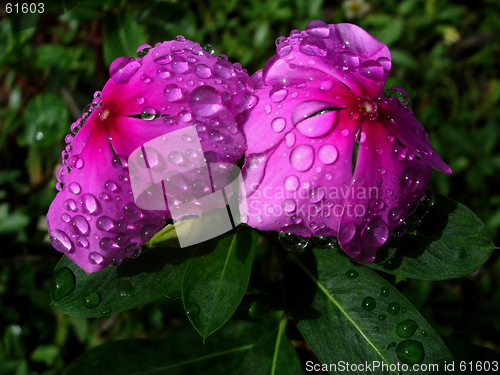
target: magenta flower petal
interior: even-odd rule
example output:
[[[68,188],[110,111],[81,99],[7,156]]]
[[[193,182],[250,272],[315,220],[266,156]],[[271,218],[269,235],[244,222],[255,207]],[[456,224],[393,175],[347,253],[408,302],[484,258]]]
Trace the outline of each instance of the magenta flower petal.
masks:
[[[139,209],[134,200],[128,167],[128,158],[131,153],[150,141],[173,131],[185,128],[195,129],[207,162],[235,163],[242,155],[246,146],[240,124],[247,116],[246,112],[256,104],[258,98],[253,95],[253,83],[239,63],[231,64],[223,55],[217,56],[206,52],[196,43],[178,37],[175,41],[159,43],[153,48],[140,46],[142,58],[118,58],[110,67],[111,78],[101,92],[97,92],[81,118],[71,125],[72,134],[66,136],[67,146],[62,153],[63,163],[57,174],[59,192],[49,208],[47,222],[52,245],[88,272],[94,272],[133,256],[164,224],[171,215],[169,211],[154,211]],[[222,175],[214,179],[214,183],[221,184]]]
[[[277,54],[281,59],[264,69],[264,78],[269,81],[267,70],[276,64],[281,65],[288,64],[292,67],[310,68],[331,76],[344,83],[357,95],[365,94],[374,98],[385,84],[391,65],[389,49],[383,44],[358,26],[351,24],[344,24],[328,25],[321,21],[316,20],[308,24],[304,32],[293,30],[288,38],[280,37],[277,41]],[[297,79],[299,75],[297,74],[286,78],[290,80]]]
[[[423,196],[423,191],[431,175],[430,166],[447,173],[452,172],[432,148],[427,134],[408,108],[393,96],[398,89],[404,96],[404,89],[396,88],[386,96],[381,92],[391,66],[389,49],[357,26],[347,24],[327,25],[320,21],[314,21],[308,24],[305,32],[292,31],[289,38],[278,38],[277,54],[270,59],[262,71],[252,77],[259,101],[244,126],[247,142],[246,161],[243,169],[248,207],[247,224],[259,229],[281,231],[307,237],[315,236],[337,237],[341,247],[347,254],[363,263],[372,262],[377,251],[403,222]]]

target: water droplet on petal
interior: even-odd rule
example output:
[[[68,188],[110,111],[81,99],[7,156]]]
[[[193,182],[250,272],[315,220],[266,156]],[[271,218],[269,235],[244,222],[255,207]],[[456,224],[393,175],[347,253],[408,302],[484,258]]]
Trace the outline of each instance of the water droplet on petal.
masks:
[[[328,79],[321,81],[319,85],[319,91],[323,91],[324,92],[328,91],[334,86],[334,82],[332,80]]]
[[[166,79],[170,77],[171,75],[171,74],[166,67],[160,66],[156,71],[157,78],[158,77],[162,79]],[[142,104],[144,103],[140,103],[138,104]]]
[[[323,21],[319,20],[313,20],[308,23],[305,30],[306,33],[311,36],[315,36],[319,37],[324,38],[328,37],[330,33],[330,29],[328,25]]]
[[[151,57],[152,57],[152,61],[156,63],[157,64],[164,65],[169,63],[172,59],[172,57],[169,50],[166,48],[162,46],[157,46],[153,51]]]
[[[109,180],[105,182],[105,189],[111,192],[117,192],[119,189],[118,185],[114,182],[110,180]]]
[[[72,219],[69,224],[69,228],[72,233],[74,234],[81,235],[85,235],[89,233],[90,228],[88,223],[86,219],[81,215],[77,215],[72,218]]]
[[[89,255],[89,263],[96,265],[99,265],[103,263],[104,259],[102,255],[96,252],[91,252]]]
[[[81,190],[81,188],[79,184],[75,182],[71,182],[68,186],[68,190],[72,193],[78,195],[76,194],[80,194]]]
[[[113,220],[110,218],[106,216],[102,216],[97,219],[96,224],[97,229],[101,230],[102,231],[110,231],[114,229],[115,228],[115,224]]]
[[[320,37],[314,36],[308,36],[301,41],[299,48],[301,52],[307,55],[314,56],[322,56],[322,57],[326,55],[326,44],[324,39]]]
[[[385,205],[383,200],[382,199],[378,199],[374,204],[374,208],[377,210],[379,210],[383,209]]]
[[[76,244],[81,247],[87,248],[88,250],[89,246],[89,243],[86,237],[82,236],[77,236],[76,239]]]
[[[184,73],[189,69],[189,65],[185,58],[181,56],[175,56],[172,58],[171,67],[172,71],[176,73]]]
[[[367,60],[360,64],[358,70],[361,75],[372,80],[379,81],[383,79],[384,77],[385,72],[383,67],[379,62],[372,60]]]
[[[286,97],[288,93],[288,90],[284,88],[277,87],[272,89],[271,89],[269,93],[270,100],[275,103],[278,103],[283,101]]]
[[[169,84],[167,85],[166,85],[163,91],[164,98],[168,101],[172,102],[181,100],[183,96],[182,90],[176,85],[174,84]]]
[[[286,177],[284,181],[284,185],[286,190],[289,191],[295,191],[298,189],[300,182],[297,176],[293,175],[289,175],[291,176]]]
[[[156,111],[154,108],[150,107],[144,107],[141,112],[141,119],[148,121],[155,119]]]
[[[325,228],[318,230],[313,238],[313,242],[317,248],[324,250],[328,250],[333,248],[337,242],[336,233],[335,231],[328,228]]]
[[[179,165],[180,164],[184,161],[184,159],[181,153],[177,151],[172,151],[168,156],[168,160],[173,164]]]
[[[312,203],[316,203],[320,201],[324,198],[326,190],[326,188],[322,187],[312,187],[307,193],[308,200]]]
[[[53,247],[57,250],[65,254],[73,251],[74,249],[73,244],[70,238],[62,231],[58,229],[55,229],[50,235],[50,241]]]
[[[383,221],[379,220],[375,220],[370,223],[368,223],[362,231],[361,236],[365,243],[369,245],[369,246],[378,247],[385,243],[388,237],[388,227]]]
[[[279,241],[283,248],[289,251],[300,251],[306,247],[310,240],[311,232],[305,226],[299,225],[294,224],[287,227],[282,228],[278,235]]]
[[[85,214],[93,214],[100,210],[100,205],[97,199],[92,194],[88,193],[87,193],[80,196],[77,201],[77,205],[78,211],[79,211]]]
[[[348,129],[344,129],[341,131],[341,135],[345,137],[347,137],[349,135],[349,131]]]
[[[414,172],[412,169],[408,168],[403,172],[403,174],[401,178],[401,184],[402,192],[405,193],[409,191],[413,181],[414,176]]]
[[[199,77],[203,79],[209,78],[212,74],[212,72],[211,70],[207,65],[203,64],[199,64],[194,67],[194,73]]]
[[[297,146],[291,151],[290,156],[290,165],[298,171],[305,171],[309,170],[312,166],[314,162],[315,156],[314,148],[311,146],[302,144]]]
[[[394,158],[398,161],[400,161],[404,159],[406,155],[406,148],[398,144],[397,144],[393,146],[392,150],[392,154]]]
[[[353,70],[359,67],[360,62],[358,56],[352,52],[348,51],[346,51],[338,54],[337,58],[341,66],[350,70]]]
[[[330,164],[334,163],[337,159],[338,155],[338,152],[336,147],[330,144],[325,144],[321,146],[320,146],[317,152],[317,156],[319,160],[320,161],[324,164]]]
[[[296,208],[296,202],[292,199],[285,199],[281,204],[284,211],[288,213],[293,212]]]
[[[292,131],[288,133],[287,133],[285,137],[285,144],[287,147],[292,148],[295,144],[296,137],[293,131]]]
[[[135,222],[142,218],[142,214],[141,212],[134,203],[128,203],[124,206],[123,211],[124,217],[133,222]]]
[[[133,75],[136,73],[140,66],[140,63],[134,59],[130,57],[119,57],[112,62],[110,66],[109,71],[110,76],[113,81],[120,84],[129,82]]]
[[[286,126],[286,122],[285,118],[281,117],[276,117],[271,123],[271,129],[278,133],[284,130],[285,126]]]
[[[193,90],[188,99],[189,105],[194,113],[199,116],[208,116],[212,115],[217,112],[222,108],[222,101],[221,96],[217,90],[211,86],[200,86]]]
[[[218,60],[214,65],[214,70],[217,75],[222,78],[226,79],[230,79],[234,73],[232,63],[226,60]]]

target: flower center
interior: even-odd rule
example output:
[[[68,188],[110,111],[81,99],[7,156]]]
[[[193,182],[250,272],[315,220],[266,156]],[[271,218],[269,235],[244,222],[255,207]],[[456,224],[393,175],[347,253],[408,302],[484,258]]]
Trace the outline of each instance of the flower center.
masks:
[[[109,117],[110,113],[110,112],[109,108],[106,107],[102,109],[101,110],[98,114],[98,120],[102,122],[103,122]]]
[[[353,120],[356,120],[360,118],[369,117],[370,120],[374,120],[378,118],[378,106],[374,101],[367,97],[357,97],[357,103],[355,104],[350,112],[350,115]]]

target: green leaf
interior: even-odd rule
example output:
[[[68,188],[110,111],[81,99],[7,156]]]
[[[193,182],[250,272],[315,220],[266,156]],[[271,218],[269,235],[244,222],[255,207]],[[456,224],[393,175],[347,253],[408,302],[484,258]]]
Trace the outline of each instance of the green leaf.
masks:
[[[23,114],[23,119],[25,126],[23,134],[19,138],[20,145],[31,145],[36,144],[51,148],[62,138],[67,131],[68,118],[69,118],[67,106],[61,98],[54,94],[46,92],[36,96],[30,100]]]
[[[291,255],[292,262],[286,270],[284,277],[284,286],[285,298],[295,322],[305,339],[323,364],[337,364],[341,361],[357,364],[374,363],[397,366],[398,362],[407,363],[419,363],[418,355],[412,355],[410,359],[399,359],[397,352],[402,353],[408,344],[416,354],[422,349],[424,355],[421,364],[442,364],[454,360],[439,336],[429,324],[415,309],[393,286],[367,267],[357,264],[345,255],[313,249],[299,256]],[[397,328],[402,321],[411,321],[409,326],[416,327],[415,331],[407,330],[398,335]],[[388,374],[392,372],[379,367],[363,373]],[[415,371],[411,374],[421,374],[428,373]],[[331,374],[338,373],[330,369]]]
[[[252,347],[262,333],[262,325],[256,323],[236,321],[228,324],[204,343],[195,331],[189,328],[177,333],[166,339],[152,341],[137,339],[114,341],[95,348],[85,353],[68,366],[63,375],[79,375],[83,374],[104,375],[114,374],[125,375],[166,374],[170,375],[201,374],[236,374],[239,366],[245,355]]]
[[[96,317],[130,309],[144,304],[165,296],[179,289],[182,284],[182,276],[191,253],[196,247],[186,248],[158,248],[147,250],[135,259],[128,259],[118,266],[111,266],[99,272],[88,274],[80,268],[64,255],[56,267],[54,275],[57,275],[57,270],[67,266],[75,276],[76,283],[73,291],[54,303],[64,313],[77,317]],[[57,282],[54,278],[53,285]]]
[[[296,351],[285,333],[286,324],[288,319],[286,317],[282,319],[278,328],[271,332],[266,334],[258,343],[253,346],[246,356],[242,364],[238,373],[240,375],[276,375],[283,374],[292,375],[296,374],[299,375],[303,374],[302,366]]]
[[[441,280],[462,277],[472,273],[483,265],[495,249],[494,243],[484,224],[465,206],[455,201],[435,193],[435,203],[432,207],[430,219],[424,224],[408,228],[408,232],[402,237],[391,237],[387,242],[378,252],[375,261],[369,267],[393,274],[408,277],[427,280]]]
[[[240,302],[246,290],[249,280],[254,250],[257,244],[258,234],[247,226],[239,226],[235,231],[207,242],[193,253],[187,265],[182,284],[182,293],[185,310],[192,324],[205,339],[218,329],[232,316]]]
[[[104,27],[104,39],[103,43],[104,47],[104,59],[107,66],[109,66],[113,61],[115,59],[122,56],[130,56],[135,57],[137,48],[142,44],[146,43],[147,39],[147,35],[143,27],[138,24],[129,12],[123,11],[117,15],[109,16],[105,18]]]

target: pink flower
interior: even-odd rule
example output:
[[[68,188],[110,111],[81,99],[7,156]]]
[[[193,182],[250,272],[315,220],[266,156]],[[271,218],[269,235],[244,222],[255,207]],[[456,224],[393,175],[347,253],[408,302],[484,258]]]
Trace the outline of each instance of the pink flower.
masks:
[[[111,78],[101,92],[97,92],[81,118],[71,126],[72,133],[66,137],[67,146],[62,153],[63,164],[58,172],[58,193],[51,205],[47,217],[48,228],[52,245],[67,256],[87,272],[95,272],[132,256],[160,229],[170,215],[169,211],[150,211],[137,208],[132,192],[127,159],[131,153],[149,141],[179,129],[195,126],[207,161],[233,163],[241,157],[245,148],[245,141],[239,126],[245,115],[244,111],[252,106],[256,99],[252,94],[253,84],[239,63],[232,64],[222,55],[218,57],[203,50],[197,43],[179,37],[172,41],[159,43],[153,48],[145,44],[138,49],[139,58],[122,57],[115,60],[110,67]]]
[[[428,135],[407,106],[406,92],[400,88],[393,88],[384,95],[382,90],[391,68],[390,52],[386,46],[355,25],[349,24],[328,25],[321,21],[311,21],[304,32],[293,30],[288,38],[280,37],[277,41],[277,52],[253,78],[259,102],[244,126],[247,143],[246,160],[243,172],[247,194],[248,213],[247,224],[259,229],[281,231],[305,237],[316,236],[337,237],[341,247],[347,254],[363,263],[372,262],[378,250],[412,211],[424,195],[423,191],[431,175],[431,167],[448,174],[452,171],[440,158],[430,144]]]

